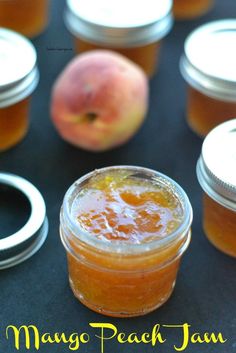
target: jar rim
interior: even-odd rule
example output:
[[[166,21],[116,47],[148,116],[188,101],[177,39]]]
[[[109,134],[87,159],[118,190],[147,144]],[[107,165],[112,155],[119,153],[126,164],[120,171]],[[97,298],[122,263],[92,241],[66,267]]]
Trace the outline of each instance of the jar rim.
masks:
[[[15,266],[31,257],[39,250],[46,240],[48,233],[48,222],[45,202],[39,190],[30,182],[23,178],[13,174],[5,173],[0,173],[0,184],[14,190],[17,190],[26,197],[30,205],[31,210],[27,221],[24,226],[15,233],[8,236],[0,240],[0,270]]]
[[[173,0],[167,0],[159,2],[159,5],[156,5],[158,11],[158,6],[161,7],[161,12],[156,11],[156,16],[154,11],[150,11],[151,18],[135,23],[125,23],[123,19],[124,15],[121,18],[121,24],[107,21],[102,22],[102,19],[98,20],[98,15],[94,18],[87,15],[92,12],[90,9],[88,13],[82,9],[88,7],[87,0],[81,6],[73,0],[67,0],[67,5],[64,15],[65,23],[69,31],[74,35],[90,42],[102,45],[109,45],[109,47],[121,47],[123,46],[130,47],[152,43],[161,39],[171,30],[173,23],[172,11]],[[101,5],[96,12],[103,12]],[[103,18],[110,19],[107,15]],[[107,5],[104,5],[106,11]],[[108,9],[110,12],[111,8]]]
[[[231,64],[232,59],[229,50],[233,51],[230,46],[230,40],[232,35],[236,38],[236,19],[224,19],[207,23],[198,27],[189,34],[185,41],[184,48],[184,52],[180,60],[180,70],[183,77],[188,84],[210,97],[231,102],[235,102],[236,98],[236,87],[235,64]],[[221,58],[213,66],[212,62],[215,62],[211,56],[215,56]],[[216,50],[222,52],[221,56],[215,54]]]
[[[63,201],[63,205],[61,215],[61,222],[67,225],[69,230],[74,237],[74,238],[90,246],[99,250],[126,255],[131,254],[137,254],[164,248],[176,240],[180,234],[183,237],[187,235],[192,222],[193,215],[192,214],[192,208],[188,197],[183,189],[174,181],[172,179],[161,173],[148,168],[133,166],[128,166],[122,165],[120,166],[115,166],[107,167],[95,170],[83,176],[73,183],[66,193]],[[110,171],[121,170],[133,171],[138,174],[143,173],[143,175],[150,178],[150,181],[155,182],[155,180],[159,182],[165,183],[166,187],[170,187],[175,195],[181,203],[183,210],[183,220],[176,230],[170,233],[165,237],[161,239],[155,239],[146,243],[137,244],[125,243],[122,241],[117,240],[110,242],[106,242],[105,240],[96,238],[80,227],[78,222],[76,223],[70,213],[69,200],[73,201],[73,194],[79,186],[84,183],[96,173],[106,173]]]

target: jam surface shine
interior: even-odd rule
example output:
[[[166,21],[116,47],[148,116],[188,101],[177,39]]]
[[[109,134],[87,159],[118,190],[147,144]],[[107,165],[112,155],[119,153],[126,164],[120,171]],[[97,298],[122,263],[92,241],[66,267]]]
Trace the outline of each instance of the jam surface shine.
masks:
[[[79,193],[72,206],[72,214],[82,228],[91,235],[103,240],[108,241],[118,240],[136,244],[143,243],[162,238],[174,231],[178,227],[182,220],[183,216],[183,211],[180,203],[175,196],[168,190],[157,184],[137,178],[127,177],[116,172],[103,176],[99,176],[90,182],[88,187]]]

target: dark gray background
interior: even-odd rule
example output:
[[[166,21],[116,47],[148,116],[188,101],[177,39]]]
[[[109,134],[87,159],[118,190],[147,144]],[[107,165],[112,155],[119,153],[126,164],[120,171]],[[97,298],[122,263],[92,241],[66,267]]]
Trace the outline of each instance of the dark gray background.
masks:
[[[0,353],[14,353],[13,339],[5,340],[5,329],[7,325],[35,324],[41,332],[89,332],[92,338],[96,332],[89,328],[89,322],[106,322],[115,323],[120,330],[128,333],[133,331],[142,332],[151,330],[154,324],[181,324],[186,322],[192,325],[191,332],[221,331],[228,340],[224,345],[191,345],[185,352],[200,353],[232,353],[236,351],[236,261],[215,250],[208,242],[203,233],[201,223],[202,214],[201,201],[201,190],[195,177],[195,165],[200,152],[202,141],[189,130],[185,122],[185,85],[179,73],[178,64],[184,40],[189,32],[202,23],[216,19],[236,16],[236,0],[217,0],[213,11],[199,20],[188,22],[178,22],[164,42],[161,54],[160,71],[151,81],[150,109],[145,124],[136,136],[125,146],[109,152],[98,154],[89,153],[70,146],[59,138],[50,121],[49,112],[50,93],[53,82],[72,56],[72,50],[64,51],[49,51],[48,48],[56,47],[72,49],[71,38],[63,24],[62,15],[64,0],[52,0],[51,24],[45,33],[33,41],[38,51],[41,80],[32,102],[30,131],[24,141],[15,148],[0,155],[0,169],[23,176],[35,184],[41,191],[46,201],[50,227],[48,238],[43,248],[31,259],[17,267],[0,272]],[[107,318],[92,312],[79,303],[73,296],[68,285],[65,253],[59,238],[59,211],[65,191],[78,177],[94,169],[115,164],[126,164],[139,165],[152,168],[167,174],[181,184],[188,194],[194,208],[194,220],[192,230],[192,241],[189,249],[184,257],[174,293],[170,300],[163,307],[147,316],[133,319],[117,319]],[[115,353],[122,351],[129,353],[174,352],[173,345],[180,344],[181,335],[179,330],[163,330],[168,340],[166,344],[154,347],[147,345],[120,345],[114,340],[106,344],[105,351]],[[69,351],[66,346],[49,345],[41,348],[39,352],[58,353],[65,353]],[[80,348],[81,352],[100,352],[99,341],[93,338],[91,343]],[[20,352],[27,352],[24,347]]]

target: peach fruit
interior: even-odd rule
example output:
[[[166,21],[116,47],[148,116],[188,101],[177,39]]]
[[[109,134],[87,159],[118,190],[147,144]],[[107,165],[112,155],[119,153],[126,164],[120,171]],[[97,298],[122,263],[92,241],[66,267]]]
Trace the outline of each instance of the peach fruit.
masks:
[[[142,69],[128,59],[117,53],[106,50],[95,50],[77,56],[64,70],[55,83],[53,88],[51,102],[51,115],[55,126],[62,138],[74,145],[92,151],[101,151],[109,149],[124,143],[132,137],[141,125],[145,117],[148,106],[148,81],[146,76]]]

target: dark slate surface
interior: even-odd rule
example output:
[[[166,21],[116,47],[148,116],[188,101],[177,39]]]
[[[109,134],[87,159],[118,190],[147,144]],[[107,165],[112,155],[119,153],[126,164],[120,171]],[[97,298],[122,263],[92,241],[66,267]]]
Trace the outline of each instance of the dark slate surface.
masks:
[[[13,149],[0,155],[0,169],[23,176],[35,184],[41,191],[46,201],[50,227],[48,239],[44,246],[36,256],[17,267],[0,272],[0,353],[15,353],[12,336],[7,342],[4,331],[8,325],[35,324],[41,332],[88,332],[91,336],[91,342],[79,348],[81,352],[101,352],[99,341],[94,336],[96,332],[88,326],[90,322],[109,322],[117,325],[120,331],[140,333],[151,330],[155,324],[192,324],[191,332],[220,331],[228,339],[224,345],[190,345],[184,352],[199,353],[236,353],[236,261],[215,250],[208,242],[203,233],[201,223],[201,191],[195,176],[195,164],[200,152],[202,141],[189,130],[184,120],[185,98],[185,86],[178,69],[179,58],[183,48],[184,39],[190,31],[202,23],[219,18],[232,17],[236,15],[236,0],[217,0],[215,9],[211,13],[197,21],[177,23],[171,33],[165,41],[161,55],[161,69],[151,82],[150,110],[145,124],[136,136],[126,145],[113,151],[100,154],[92,154],[72,147],[61,140],[55,131],[49,119],[49,100],[52,84],[59,73],[73,55],[71,39],[62,22],[63,0],[53,0],[52,5],[52,20],[48,31],[33,41],[38,50],[41,81],[32,101],[31,124],[29,133],[23,142]],[[114,319],[101,316],[87,309],[74,298],[68,285],[65,253],[59,239],[58,228],[59,224],[58,217],[63,195],[72,182],[80,176],[92,169],[116,164],[127,164],[140,165],[158,170],[168,175],[181,184],[190,197],[194,211],[193,235],[191,245],[183,260],[175,291],[168,303],[158,310],[144,317],[131,319]],[[180,345],[182,333],[180,329],[162,329],[167,342],[158,346],[129,344],[119,345],[115,339],[105,342],[105,352],[148,353],[154,352],[167,353],[175,352],[173,345]],[[45,345],[40,348],[40,352],[55,353],[65,353],[69,351],[66,345]],[[47,49],[54,47],[66,48],[68,51],[52,51]],[[26,353],[28,349],[22,348],[20,352]],[[36,352],[32,346],[29,352]]]

